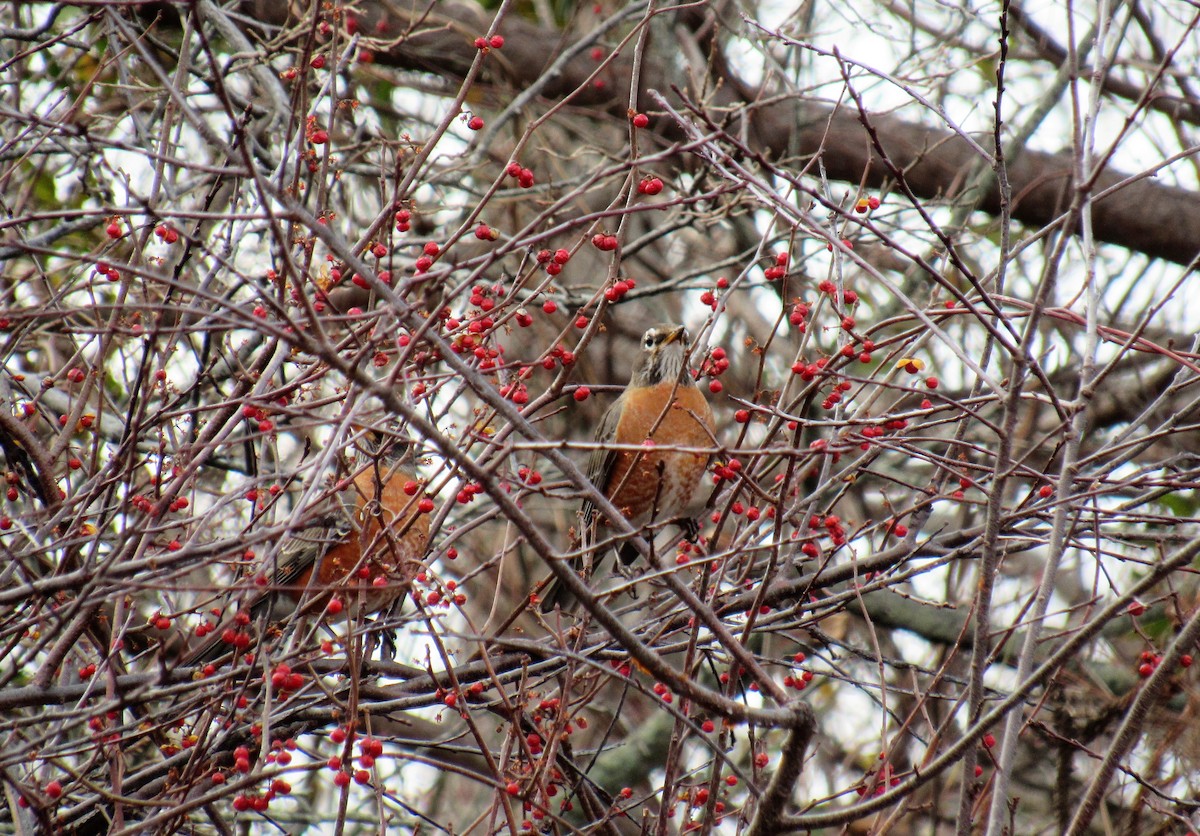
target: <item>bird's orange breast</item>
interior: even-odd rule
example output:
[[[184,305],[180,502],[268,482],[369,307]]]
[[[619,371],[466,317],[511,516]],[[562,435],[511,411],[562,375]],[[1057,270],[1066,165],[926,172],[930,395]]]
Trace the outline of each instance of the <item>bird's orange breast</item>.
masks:
[[[642,525],[653,519],[672,519],[680,515],[692,502],[706,469],[710,454],[659,448],[712,448],[715,425],[711,409],[700,390],[693,386],[663,383],[655,386],[627,390],[614,440],[617,444],[642,444],[648,439],[653,443],[638,451],[619,451],[605,489],[606,494],[634,525]]]
[[[357,516],[358,530],[352,531],[344,541],[335,545],[317,560],[315,581],[305,577],[295,591],[302,593],[309,587],[306,597],[312,598],[315,590],[337,591],[347,605],[366,613],[379,612],[404,594],[423,557],[428,542],[430,526],[429,516],[418,511],[420,495],[408,496],[403,489],[404,484],[412,479],[411,475],[398,471],[378,487],[373,473],[367,472],[357,477],[356,488],[359,492]]]

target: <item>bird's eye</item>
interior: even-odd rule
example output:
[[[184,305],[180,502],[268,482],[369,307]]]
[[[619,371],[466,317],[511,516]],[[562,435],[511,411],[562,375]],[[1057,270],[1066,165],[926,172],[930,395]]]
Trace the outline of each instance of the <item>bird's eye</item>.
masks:
[[[655,335],[652,333],[647,333],[644,338],[644,347],[648,349],[653,347],[655,343]]]

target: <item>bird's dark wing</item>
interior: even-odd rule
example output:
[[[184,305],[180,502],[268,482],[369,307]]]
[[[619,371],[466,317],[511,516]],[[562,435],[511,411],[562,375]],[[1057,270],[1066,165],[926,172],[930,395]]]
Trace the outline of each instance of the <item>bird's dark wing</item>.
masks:
[[[616,438],[617,428],[623,409],[625,398],[623,394],[608,409],[603,416],[594,436],[595,445],[589,456],[586,473],[589,480],[600,492],[606,492],[619,452],[612,448]],[[581,504],[582,523],[585,530],[592,524],[595,513],[595,509],[591,500],[585,498]]]
[[[344,515],[330,514],[314,520],[303,528],[290,532],[279,551],[274,570],[274,584],[281,589],[295,586],[308,568],[313,565],[334,546],[353,535],[353,528]]]

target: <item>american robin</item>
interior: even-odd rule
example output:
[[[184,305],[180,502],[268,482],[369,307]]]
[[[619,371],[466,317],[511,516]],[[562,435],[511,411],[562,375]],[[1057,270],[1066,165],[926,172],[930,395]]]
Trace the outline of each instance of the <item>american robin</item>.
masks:
[[[641,353],[635,365],[627,388],[605,413],[595,434],[596,446],[589,457],[587,476],[637,529],[654,523],[685,520],[698,509],[698,494],[711,454],[677,449],[713,447],[716,426],[710,406],[684,366],[690,339],[683,325],[661,324],[649,328],[643,336]],[[568,609],[574,602],[568,591],[554,580],[543,592],[541,610],[549,613],[556,605]],[[607,521],[598,518],[592,502],[583,500],[581,511],[584,546],[597,541],[597,529]],[[639,553],[627,542],[618,552],[626,565]],[[642,450],[612,449],[611,445],[642,445]],[[583,562],[587,564],[594,555],[586,555]]]
[[[420,507],[422,496],[409,465],[412,443],[369,429],[355,439],[358,463],[346,497],[327,499],[331,507],[310,526],[290,534],[279,554],[271,585],[248,606],[242,605],[232,624],[218,629],[214,641],[197,648],[187,656],[191,662],[209,660],[230,646],[244,650],[252,641],[246,627],[265,616],[275,621],[296,611],[308,615],[325,610],[332,616],[345,610],[353,617],[381,612],[405,595],[425,553],[429,538],[430,518]]]

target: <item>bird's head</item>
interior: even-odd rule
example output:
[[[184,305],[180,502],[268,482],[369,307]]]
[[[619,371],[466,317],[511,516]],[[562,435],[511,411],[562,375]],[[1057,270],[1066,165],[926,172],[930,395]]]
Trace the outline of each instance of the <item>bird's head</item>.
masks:
[[[391,422],[385,422],[384,425],[358,426],[353,436],[353,446],[363,458],[389,463],[398,461],[415,452],[416,445],[413,439]]]
[[[666,323],[653,326],[646,331],[642,338],[641,353],[632,373],[631,385],[637,387],[652,386],[665,382],[678,382],[682,385],[694,385],[690,375],[683,375],[685,360],[690,344],[688,332],[682,325]]]

